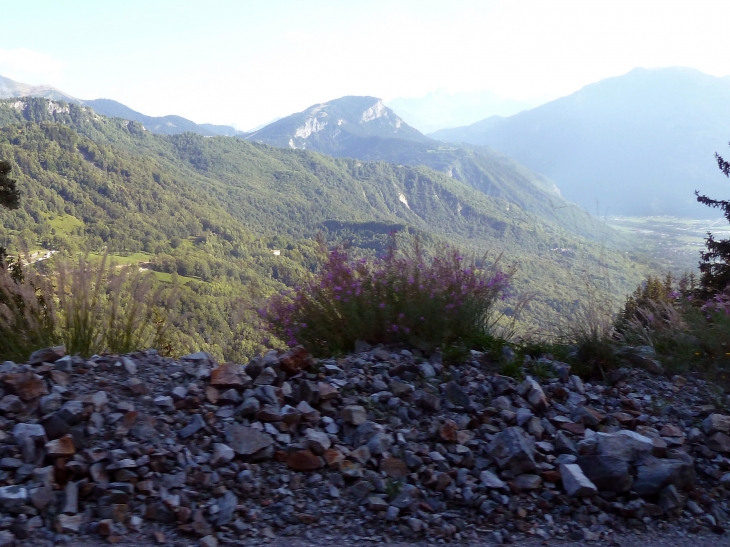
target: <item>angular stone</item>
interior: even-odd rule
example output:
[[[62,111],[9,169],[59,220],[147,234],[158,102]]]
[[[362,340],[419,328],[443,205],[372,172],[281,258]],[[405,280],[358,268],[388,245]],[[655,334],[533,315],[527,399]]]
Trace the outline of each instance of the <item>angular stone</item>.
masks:
[[[297,471],[311,471],[323,467],[323,462],[321,458],[309,450],[299,450],[288,455],[285,462],[288,467]]]
[[[497,489],[501,489],[506,487],[506,484],[493,473],[487,470],[483,470],[480,475],[480,482],[488,488]]]
[[[447,420],[445,423],[440,426],[439,431],[439,435],[442,441],[452,443],[456,443],[457,439],[457,430],[458,432],[457,424],[451,420]]]
[[[715,452],[726,453],[730,453],[730,437],[724,433],[720,432],[717,432],[707,438],[706,442],[706,446],[711,450]]]
[[[7,510],[10,509],[16,509],[25,504],[29,498],[29,494],[27,489],[17,485],[8,486],[0,487],[0,506]]]
[[[256,414],[256,417],[259,421],[267,423],[279,422],[283,420],[282,419],[281,410],[278,405],[268,404],[262,407]]]
[[[710,414],[702,423],[702,430],[707,435],[711,435],[718,432],[726,433],[730,433],[730,416],[718,414]]]
[[[210,385],[217,388],[243,388],[248,384],[250,384],[250,378],[244,378],[244,374],[240,366],[230,363],[225,363],[212,370],[211,373]]]
[[[653,443],[651,439],[633,431],[623,430],[616,433],[598,433],[595,435],[596,447],[596,455],[610,456],[630,462],[640,459],[650,454],[653,448]]]
[[[680,490],[685,489],[693,485],[695,481],[695,471],[693,465],[679,460],[665,460],[651,458],[645,464],[638,467],[637,472],[637,476],[631,489],[640,496],[644,496],[658,494],[665,486],[673,485]]]
[[[406,382],[395,380],[390,382],[389,386],[389,390],[397,397],[403,397],[413,392],[413,386]]]
[[[145,395],[149,393],[148,387],[146,383],[142,380],[138,378],[134,377],[126,381],[124,385],[130,390],[130,392],[136,395]]]
[[[256,430],[252,428],[237,424],[233,424],[227,427],[225,435],[228,443],[237,454],[248,456],[268,447],[274,443],[273,438],[269,435]]]
[[[199,414],[194,414],[189,424],[181,429],[178,434],[182,439],[186,439],[190,437],[205,427],[206,425],[201,415]]]
[[[576,464],[560,464],[560,472],[563,486],[567,494],[572,497],[582,497],[596,494],[598,491],[597,487],[585,476],[580,466]]]
[[[516,477],[513,483],[514,487],[521,491],[529,491],[538,489],[542,483],[542,479],[538,475],[530,474],[521,474]]]
[[[272,385],[276,383],[277,379],[277,373],[273,368],[269,367],[265,367],[256,378],[253,385]]]
[[[379,455],[387,451],[390,447],[392,445],[393,439],[391,434],[383,432],[376,433],[368,442],[367,446],[370,451],[372,455]]]
[[[238,499],[232,491],[227,490],[221,499],[218,500],[217,504],[219,508],[218,517],[216,522],[217,526],[224,526],[230,524],[238,504]]]
[[[318,455],[322,455],[331,446],[331,442],[327,434],[313,429],[305,429],[305,437],[307,440],[307,445],[311,451]]]
[[[18,396],[10,394],[5,396],[0,399],[0,412],[7,414],[16,414],[20,412],[24,409],[24,404]]]
[[[290,377],[310,369],[314,365],[315,361],[313,358],[305,348],[301,346],[297,346],[292,348],[280,357],[279,356],[278,362],[281,370],[285,372]]]
[[[538,382],[528,376],[527,379],[517,387],[517,390],[520,395],[524,397],[537,412],[544,412],[548,406],[548,400],[542,388]]]
[[[60,514],[57,518],[58,524],[62,532],[78,534],[80,530],[81,526],[83,522],[83,514],[72,515]]]
[[[607,491],[619,493],[629,492],[633,483],[633,479],[629,462],[619,458],[608,456],[585,455],[578,457],[576,463],[581,469],[588,479],[596,486],[599,491]]]
[[[578,450],[575,444],[571,438],[563,431],[559,431],[556,435],[554,444],[555,452],[557,455],[564,454],[571,454],[576,455],[578,454]]]
[[[364,407],[356,405],[351,405],[344,408],[341,414],[344,421],[353,425],[358,426],[366,422],[367,420],[367,413]]]
[[[46,433],[42,425],[38,424],[19,423],[14,426],[12,433],[18,444],[22,444],[27,438],[35,442],[44,442],[46,439]]]
[[[210,466],[217,467],[228,464],[235,457],[235,453],[233,449],[227,445],[222,443],[215,443],[213,446],[213,453],[210,462]]]
[[[467,408],[471,405],[471,400],[465,391],[455,382],[451,381],[446,385],[445,392],[446,397],[453,405]]]
[[[370,496],[367,501],[367,506],[370,511],[377,512],[387,511],[389,506],[388,502],[384,499],[380,497],[376,496]]]
[[[54,457],[68,457],[74,455],[76,452],[72,435],[67,434],[60,438],[48,442],[44,445],[49,456]]]
[[[522,474],[532,472],[537,469],[536,463],[534,459],[534,448],[530,439],[521,428],[515,427],[511,427],[497,434],[487,448],[488,453],[493,457],[501,469],[507,469],[516,474]]]
[[[340,396],[339,389],[329,383],[323,382],[318,383],[319,396],[321,401],[326,401],[335,399]]]
[[[43,511],[52,502],[56,500],[52,486],[48,485],[32,489],[30,492],[30,500],[34,507],[40,511]]]
[[[23,401],[30,401],[48,393],[46,385],[42,378],[30,371],[20,373],[6,374],[2,376],[2,382]]]
[[[78,513],[78,506],[79,492],[78,483],[74,481],[67,481],[64,491],[64,504],[62,512],[66,514],[74,514]]]
[[[380,463],[380,471],[383,472],[392,479],[402,479],[410,474],[410,469],[402,460],[392,457],[383,458]]]
[[[297,405],[296,409],[301,415],[303,420],[307,422],[318,422],[320,419],[320,412],[313,408],[305,401],[300,401]]]
[[[65,356],[66,352],[66,347],[62,345],[58,346],[41,349],[34,352],[29,356],[28,364],[33,365],[38,365],[44,363],[54,363],[61,358]]]

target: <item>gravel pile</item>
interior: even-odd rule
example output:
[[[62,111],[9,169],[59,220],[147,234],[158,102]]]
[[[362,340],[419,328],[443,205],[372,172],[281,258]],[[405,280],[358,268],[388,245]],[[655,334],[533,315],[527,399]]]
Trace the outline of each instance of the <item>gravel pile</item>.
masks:
[[[150,351],[121,356],[96,356],[88,360],[66,355],[62,347],[36,351],[26,364],[2,363],[0,372],[0,545],[56,545],[79,535],[100,536],[113,543],[140,533],[163,545],[185,536],[206,547],[252,544],[289,536],[306,537],[313,533],[349,541],[491,541],[505,544],[521,539],[611,540],[612,534],[635,530],[725,531],[730,511],[730,420],[720,400],[702,379],[659,376],[639,367],[614,370],[607,383],[585,384],[566,364],[542,358],[526,367],[541,374],[518,381],[497,374],[489,355],[473,351],[465,365],[444,367],[438,354],[426,358],[415,351],[362,347],[359,352],[340,359],[314,360],[302,347],[254,359],[246,365],[218,364],[203,352],[174,361]],[[645,359],[640,348],[631,360]]]

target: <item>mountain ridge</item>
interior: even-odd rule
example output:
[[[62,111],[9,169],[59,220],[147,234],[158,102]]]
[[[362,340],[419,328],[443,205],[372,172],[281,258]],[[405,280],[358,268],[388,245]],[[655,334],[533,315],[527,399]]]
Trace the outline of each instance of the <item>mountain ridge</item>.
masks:
[[[726,191],[723,179],[717,175],[713,155],[715,151],[722,152],[730,136],[730,78],[717,78],[693,69],[675,67],[660,69],[635,69],[626,74],[591,84],[572,94],[509,117],[491,117],[466,127],[438,131],[429,135],[444,142],[465,142],[474,145],[489,145],[529,168],[545,174],[557,184],[566,198],[592,211],[596,207],[609,213],[640,216],[667,215],[701,218],[717,216],[694,201],[694,189],[712,195],[724,195]]]
[[[118,117],[142,123],[146,129],[154,133],[165,134],[175,134],[189,131],[208,136],[222,135],[229,136],[235,136],[242,133],[231,126],[208,124],[198,124],[180,116],[170,115],[156,117],[143,114],[115,100],[103,98],[99,99],[85,100],[74,97],[49,85],[41,85],[35,86],[18,82],[0,75],[0,99],[27,97],[33,97],[64,101],[92,107],[99,114],[111,117]]]

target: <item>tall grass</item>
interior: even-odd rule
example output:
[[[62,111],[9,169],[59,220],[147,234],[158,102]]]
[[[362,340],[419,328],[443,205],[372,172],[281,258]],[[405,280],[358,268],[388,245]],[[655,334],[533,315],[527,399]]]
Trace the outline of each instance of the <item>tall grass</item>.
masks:
[[[33,350],[54,345],[58,342],[56,306],[53,287],[51,281],[32,270],[24,272],[23,275],[14,275],[0,263],[0,360],[10,360],[21,361],[26,359]]]
[[[323,355],[337,354],[352,350],[358,339],[372,344],[405,342],[419,347],[430,348],[474,340],[495,334],[503,318],[498,305],[501,298],[506,297],[513,270],[500,268],[499,259],[489,262],[465,257],[454,247],[444,246],[431,258],[426,257],[417,239],[400,248],[393,242],[387,254],[383,258],[351,260],[343,247],[330,251],[321,272],[307,284],[273,298],[266,309],[260,311],[272,331],[290,345],[303,344],[316,354]]]
[[[22,279],[15,278],[2,268],[0,272],[0,358],[18,360],[26,359],[30,352],[41,347],[63,343],[69,353],[85,356],[103,352],[124,353],[147,348],[169,349],[165,339],[172,324],[169,312],[174,302],[169,299],[163,301],[161,288],[155,289],[152,274],[130,267],[118,267],[110,262],[105,254],[100,262],[91,262],[86,255],[73,262],[59,261],[53,276],[42,276],[30,267],[24,268]]]

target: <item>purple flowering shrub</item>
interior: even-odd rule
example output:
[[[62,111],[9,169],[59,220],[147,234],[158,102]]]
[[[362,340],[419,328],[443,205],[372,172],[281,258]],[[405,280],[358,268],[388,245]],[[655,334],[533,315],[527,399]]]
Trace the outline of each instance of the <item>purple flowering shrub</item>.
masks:
[[[330,251],[322,270],[309,283],[273,297],[261,312],[271,331],[290,346],[301,344],[317,355],[332,355],[352,350],[357,339],[371,344],[405,342],[419,346],[436,347],[488,334],[498,314],[497,303],[506,296],[513,270],[499,268],[499,259],[487,267],[478,267],[477,260],[464,258],[456,248],[444,246],[436,256],[427,259],[416,241],[407,252],[393,245],[383,258],[352,260],[342,247]]]

